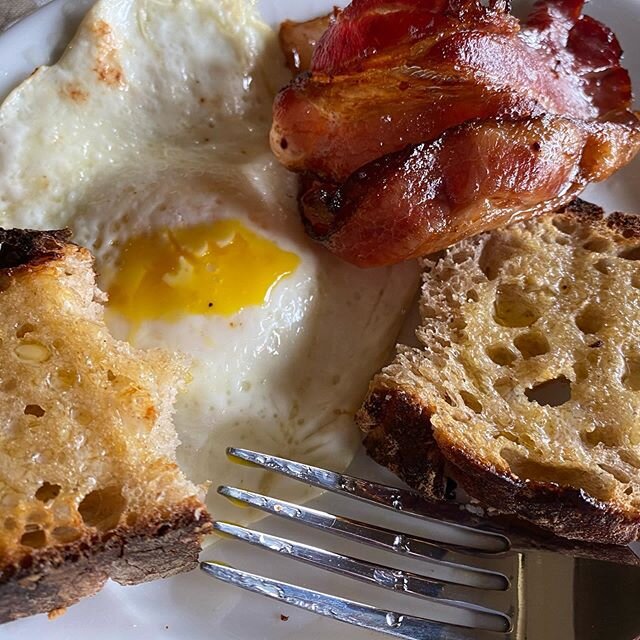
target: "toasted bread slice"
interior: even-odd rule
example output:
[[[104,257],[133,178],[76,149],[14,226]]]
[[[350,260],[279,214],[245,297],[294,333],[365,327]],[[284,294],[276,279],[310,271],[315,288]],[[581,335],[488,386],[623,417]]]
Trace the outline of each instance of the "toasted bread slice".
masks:
[[[172,425],[172,404],[185,372],[185,362],[167,352],[137,350],[111,337],[103,321],[103,294],[96,288],[90,253],[67,242],[68,233],[0,229],[0,623],[35,613],[57,610],[99,590],[108,577],[127,585],[174,574],[195,567],[202,535],[211,525],[202,500],[203,490],[188,481],[174,462],[177,437]]]
[[[566,538],[620,544],[640,537],[640,230],[640,218],[622,213],[605,217],[601,208],[577,200],[561,212],[468,239],[450,248],[439,259],[427,260],[421,299],[421,326],[416,330],[421,348],[400,348],[396,360],[375,377],[357,420],[366,434],[365,445],[370,455],[420,491],[437,499],[445,494],[445,477],[454,478],[471,496],[497,512],[513,514]]]

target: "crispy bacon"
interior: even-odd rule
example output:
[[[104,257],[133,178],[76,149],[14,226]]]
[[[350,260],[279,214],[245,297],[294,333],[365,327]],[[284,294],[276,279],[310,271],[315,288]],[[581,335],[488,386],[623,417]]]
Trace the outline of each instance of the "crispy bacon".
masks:
[[[407,146],[436,138],[449,128],[472,119],[507,116],[511,118],[545,112],[592,120],[611,111],[630,108],[631,92],[629,75],[620,65],[620,47],[614,35],[600,23],[579,14],[580,0],[550,0],[538,4],[529,22],[519,32],[517,20],[504,11],[504,2],[485,7],[479,0],[403,0],[399,2],[376,0],[356,0],[334,21],[320,41],[312,59],[311,72],[300,76],[278,94],[274,106],[272,149],[280,161],[292,171],[307,171],[338,182],[367,162]]]
[[[425,2],[417,2],[413,0],[353,0],[320,40],[312,60],[311,71],[333,75],[364,69],[371,58],[384,53],[389,61],[397,56],[402,61],[406,46],[427,38],[441,39],[449,33],[472,27],[477,28],[486,33],[496,33],[511,35],[518,31],[519,22],[508,13],[505,0],[494,0],[487,6],[466,0],[432,0]]]
[[[308,230],[337,254],[361,266],[390,263],[439,248],[462,237],[502,223],[544,211],[582,189],[588,181],[601,179],[631,159],[638,149],[638,119],[630,111],[632,95],[629,74],[620,65],[621,48],[613,33],[604,25],[580,13],[585,0],[539,0],[523,26],[508,12],[505,0],[367,0],[355,0],[342,12],[338,12],[315,48],[308,72],[298,75],[275,99],[271,145],[282,164],[305,175],[304,185],[313,185],[301,200]],[[535,156],[509,151],[508,143],[519,149],[531,129],[543,122],[556,124],[542,127],[552,149],[563,123],[570,123],[577,146],[590,154],[589,171],[578,156],[560,153],[553,159],[544,152]],[[468,169],[463,189],[457,160]],[[387,187],[383,194],[375,185],[376,179]],[[608,147],[603,132],[612,137]],[[490,213],[488,203],[498,208]]]
[[[640,131],[637,126],[618,123],[588,123],[557,116],[546,116],[511,122],[488,120],[480,124],[466,124],[448,131],[435,141],[408,148],[370,163],[351,175],[343,185],[333,188],[322,182],[309,182],[301,201],[303,216],[309,235],[324,244],[336,255],[358,266],[369,267],[390,264],[443,249],[465,237],[557,208],[569,202],[590,182],[604,179],[629,160],[640,147]]]

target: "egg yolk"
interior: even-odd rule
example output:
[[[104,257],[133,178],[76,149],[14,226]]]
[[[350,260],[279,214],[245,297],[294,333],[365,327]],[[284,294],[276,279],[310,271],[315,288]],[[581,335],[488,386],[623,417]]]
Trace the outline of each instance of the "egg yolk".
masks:
[[[275,284],[295,270],[300,260],[296,254],[283,250],[270,240],[255,233],[236,220],[224,219],[210,224],[174,229],[165,228],[130,238],[121,250],[114,279],[108,289],[111,308],[117,310],[134,323],[150,319],[171,320],[185,314],[215,314],[229,316],[247,306],[264,304]]]

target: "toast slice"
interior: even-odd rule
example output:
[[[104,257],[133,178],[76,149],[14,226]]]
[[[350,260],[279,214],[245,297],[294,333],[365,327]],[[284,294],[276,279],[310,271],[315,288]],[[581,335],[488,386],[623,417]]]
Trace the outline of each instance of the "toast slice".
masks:
[[[637,540],[640,530],[640,217],[617,213],[606,218],[601,208],[577,200],[560,212],[462,241],[435,259],[426,259],[420,307],[419,348],[400,347],[395,360],[374,378],[358,418],[369,454],[429,498],[443,499],[449,477],[490,511],[514,515],[561,536],[579,540],[618,544]]]
[[[160,351],[140,351],[111,337],[103,321],[103,294],[96,288],[90,253],[68,242],[68,233],[0,229],[0,623],[36,613],[56,611],[98,591],[109,577],[122,584],[134,584],[191,569],[196,565],[201,537],[211,526],[203,501],[203,489],[186,480],[175,461],[177,437],[172,424],[172,404],[185,375],[185,363],[179,357]]]

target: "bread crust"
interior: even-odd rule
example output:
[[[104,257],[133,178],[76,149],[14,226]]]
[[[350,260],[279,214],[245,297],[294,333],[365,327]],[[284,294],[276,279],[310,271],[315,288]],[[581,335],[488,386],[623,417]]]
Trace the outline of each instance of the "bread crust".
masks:
[[[23,229],[0,229],[0,269],[13,269],[18,267],[35,266],[53,260],[61,258],[69,244],[71,233],[69,229],[42,231]]]
[[[469,452],[446,442],[439,442],[438,446],[443,455],[451,465],[453,478],[482,504],[501,505],[499,510],[527,519],[542,528],[550,530],[563,537],[597,542],[606,541],[612,544],[628,544],[639,538],[640,524],[637,514],[627,512],[616,505],[596,500],[583,490],[559,485],[555,483],[530,480],[525,481],[513,475],[482,464]]]
[[[17,562],[6,564],[0,569],[0,623],[40,613],[50,612],[73,605],[82,598],[97,593],[109,577],[122,585],[136,584],[173,575],[196,568],[202,536],[211,531],[211,521],[200,500],[194,497],[184,502],[168,515],[152,514],[130,526],[122,526],[103,533],[87,529],[83,537],[71,543],[35,550]]]
[[[447,478],[451,479],[482,504],[501,505],[500,511],[488,511],[496,517],[496,528],[506,532],[514,544],[522,543],[544,549],[563,550],[579,556],[613,560],[640,565],[640,559],[631,552],[619,555],[617,545],[628,544],[640,536],[640,521],[611,505],[595,500],[583,491],[543,482],[525,482],[514,476],[483,465],[469,453],[446,442],[436,441],[432,430],[430,410],[420,398],[401,388],[376,388],[369,395],[357,418],[358,424],[365,434],[364,445],[371,458],[393,472],[433,504],[434,516],[446,517],[471,526],[477,523],[473,517],[460,511],[458,503],[451,510],[442,505],[451,497],[447,495]],[[511,521],[499,517],[504,514],[513,514],[519,519]],[[570,539],[597,541],[597,545],[574,542]]]
[[[429,401],[384,377],[373,380],[364,404],[357,416],[357,422],[365,435],[364,444],[369,455],[377,462],[393,471],[409,485],[431,500],[445,500],[446,475],[460,484],[470,496],[504,514],[511,514],[557,535],[576,540],[617,545],[627,544],[640,538],[640,518],[637,512],[626,509],[624,505],[599,501],[582,490],[550,482],[523,480],[506,470],[487,465],[470,451],[461,448],[460,443],[447,440],[445,435],[434,436],[430,419],[434,410]],[[578,199],[554,215],[617,236],[616,241],[623,250],[627,244],[635,246],[640,235],[640,217],[621,213],[606,215],[602,208]]]
[[[563,208],[550,216],[563,216],[574,219],[578,223],[591,225],[594,229],[607,230],[620,236],[619,241],[632,240],[640,238],[640,216],[632,214],[617,212],[607,215],[604,209],[597,205],[577,198]]]

